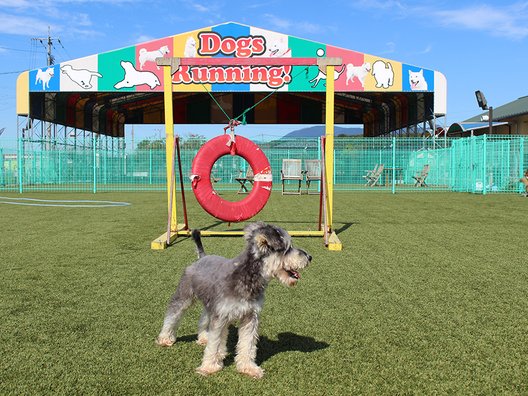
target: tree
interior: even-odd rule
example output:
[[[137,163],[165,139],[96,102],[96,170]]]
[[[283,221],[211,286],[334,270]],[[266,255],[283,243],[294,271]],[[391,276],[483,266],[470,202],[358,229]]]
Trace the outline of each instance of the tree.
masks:
[[[152,140],[144,139],[137,144],[136,149],[139,150],[160,150],[165,149],[165,141],[160,139],[154,140]]]

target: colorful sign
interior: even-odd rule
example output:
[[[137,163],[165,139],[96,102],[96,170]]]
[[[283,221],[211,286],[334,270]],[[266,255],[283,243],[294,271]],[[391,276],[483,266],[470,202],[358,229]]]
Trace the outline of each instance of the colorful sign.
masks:
[[[226,23],[117,50],[61,63],[61,64],[30,71],[30,91],[64,91],[68,92],[101,91],[116,92],[163,91],[163,72],[156,62],[157,57],[211,58],[232,57],[248,59],[261,57],[292,58],[340,57],[344,64],[335,67],[334,78],[336,92],[418,91],[429,92],[435,91],[435,81],[443,83],[446,79],[438,72],[375,56],[235,23]],[[206,89],[215,92],[248,91],[261,92],[276,90],[295,92],[320,92],[325,90],[328,75],[314,66],[260,66],[255,64],[240,66],[182,66],[172,75],[173,91],[202,91]]]

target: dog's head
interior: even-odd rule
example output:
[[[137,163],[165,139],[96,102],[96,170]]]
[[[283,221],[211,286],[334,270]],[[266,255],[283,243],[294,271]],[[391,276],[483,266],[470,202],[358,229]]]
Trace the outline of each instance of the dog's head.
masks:
[[[262,260],[263,266],[262,270],[265,278],[269,279],[276,278],[284,284],[288,286],[292,286],[296,284],[300,278],[299,270],[305,268],[310,262],[312,258],[308,253],[301,249],[296,248],[292,246],[291,237],[286,231],[279,227],[261,222],[256,222],[245,227],[245,238],[248,244],[248,248],[254,260]]]

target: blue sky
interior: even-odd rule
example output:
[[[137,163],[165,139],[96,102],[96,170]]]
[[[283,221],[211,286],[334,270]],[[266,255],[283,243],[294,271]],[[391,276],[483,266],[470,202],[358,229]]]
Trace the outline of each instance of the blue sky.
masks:
[[[442,72],[448,80],[448,115],[442,122],[448,125],[480,113],[474,94],[477,89],[484,92],[489,104],[496,107],[528,94],[528,1],[428,1],[328,0],[320,2],[272,0],[241,1],[237,0],[163,1],[107,0],[0,0],[0,129],[6,127],[3,137],[16,137],[15,88],[17,72],[47,65],[45,50],[41,43],[30,41],[35,37],[46,37],[50,25],[52,37],[59,37],[62,45],[56,42],[53,50],[57,63],[229,21],[233,21],[395,60]],[[280,135],[297,128],[293,126],[246,126],[247,135]],[[154,126],[140,132],[148,136],[160,135],[161,128]],[[201,132],[197,127],[186,126],[179,129],[179,133]]]

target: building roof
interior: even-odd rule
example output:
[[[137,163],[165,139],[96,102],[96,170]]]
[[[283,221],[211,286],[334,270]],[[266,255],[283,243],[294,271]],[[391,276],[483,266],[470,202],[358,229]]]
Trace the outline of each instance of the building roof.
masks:
[[[462,123],[454,123],[450,125],[447,132],[448,136],[459,135],[472,131],[479,131],[483,129],[489,129],[489,122],[464,122]],[[493,122],[491,127],[497,127],[503,125],[507,125],[507,122]]]
[[[513,101],[501,106],[497,107],[498,108],[493,107],[493,120],[499,121],[521,115],[528,114],[528,96],[524,96]],[[487,111],[463,121],[465,123],[478,122],[482,121],[482,116],[487,116],[488,112]]]
[[[164,99],[165,75],[155,59],[176,57],[188,62],[173,70],[168,84],[173,93],[175,124],[220,124],[228,122],[230,117],[247,116],[247,123],[270,124],[324,124],[326,76],[316,65],[295,64],[295,59],[339,58],[342,64],[334,69],[335,123],[365,125],[366,136],[375,136],[420,123],[447,112],[447,79],[440,72],[376,56],[233,22],[221,24],[179,34],[24,72],[17,79],[17,114],[65,126],[118,137],[124,136],[124,124],[162,124],[164,120]],[[241,58],[229,66],[215,64],[226,58]],[[277,58],[277,64],[259,64],[259,58]],[[270,93],[276,94],[257,106]]]

